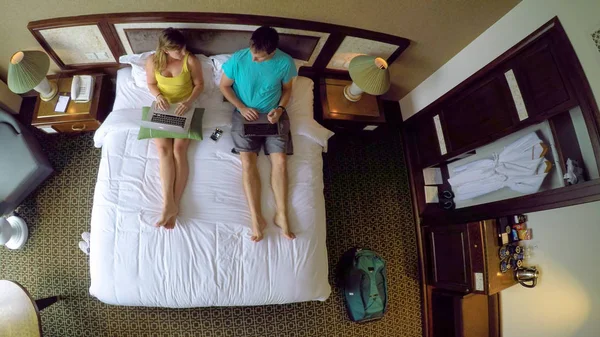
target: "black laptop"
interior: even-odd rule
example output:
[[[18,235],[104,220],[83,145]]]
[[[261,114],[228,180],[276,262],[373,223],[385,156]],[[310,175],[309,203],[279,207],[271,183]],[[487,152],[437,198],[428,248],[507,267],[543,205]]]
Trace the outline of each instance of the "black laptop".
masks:
[[[263,114],[259,114],[259,118],[254,121],[249,121],[244,118],[244,136],[274,136],[282,134],[281,126],[279,122],[272,124],[269,121],[266,113]]]

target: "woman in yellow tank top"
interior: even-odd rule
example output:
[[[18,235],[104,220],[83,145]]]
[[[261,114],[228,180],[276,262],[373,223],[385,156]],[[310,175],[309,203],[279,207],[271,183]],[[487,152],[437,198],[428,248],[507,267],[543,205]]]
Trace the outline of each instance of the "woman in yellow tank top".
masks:
[[[168,109],[172,103],[177,105],[176,113],[182,115],[191,108],[194,101],[201,93],[204,86],[200,62],[196,57],[187,52],[185,40],[181,32],[172,28],[168,28],[161,33],[156,52],[148,61],[146,65],[147,80],[150,91],[156,98],[157,106],[161,109]],[[158,150],[162,191],[164,200],[161,217],[156,225],[171,229],[175,227],[176,217],[179,211],[179,203],[186,185],[189,172],[187,157],[187,151],[190,139],[166,139],[156,138],[154,141]]]

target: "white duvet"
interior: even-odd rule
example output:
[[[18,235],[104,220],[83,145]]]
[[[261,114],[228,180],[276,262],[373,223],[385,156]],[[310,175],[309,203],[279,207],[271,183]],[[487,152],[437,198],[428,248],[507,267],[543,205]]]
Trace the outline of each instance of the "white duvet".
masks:
[[[268,224],[263,241],[256,243],[250,241],[250,219],[241,181],[241,163],[239,157],[231,153],[230,127],[224,124],[225,135],[216,143],[208,138],[214,128],[211,121],[220,121],[210,115],[231,114],[231,106],[226,103],[208,103],[203,142],[192,142],[189,149],[190,177],[181,202],[176,228],[172,231],[152,226],[159,217],[162,201],[156,149],[151,140],[137,140],[141,112],[139,108],[114,110],[94,136],[95,144],[102,147],[102,155],[94,197],[91,228],[90,268],[91,278],[90,294],[108,304],[137,306],[186,307],[276,304],[327,299],[330,291],[325,240],[326,236],[321,154],[331,133],[312,120],[312,81],[300,78],[302,87],[294,88],[290,114],[295,154],[288,158],[289,190],[289,220],[298,239],[289,242],[272,223],[275,207],[270,185],[270,166],[267,156],[261,153],[258,163],[262,184],[263,212]]]

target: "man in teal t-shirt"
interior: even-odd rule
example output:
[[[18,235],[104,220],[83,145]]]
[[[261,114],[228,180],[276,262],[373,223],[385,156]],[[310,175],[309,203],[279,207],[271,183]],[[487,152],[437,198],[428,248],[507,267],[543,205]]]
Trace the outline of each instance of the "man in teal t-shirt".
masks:
[[[220,89],[224,95],[235,107],[232,118],[232,135],[235,151],[241,155],[244,189],[250,210],[253,234],[251,240],[257,242],[263,239],[262,231],[268,226],[262,215],[261,202],[261,184],[257,166],[257,155],[263,145],[265,154],[269,156],[272,164],[271,183],[277,208],[273,222],[280,227],[284,236],[289,239],[294,239],[295,235],[290,229],[287,214],[287,179],[286,156],[293,153],[292,140],[289,131],[289,119],[285,108],[289,101],[292,89],[292,80],[297,74],[293,59],[287,54],[277,49],[279,38],[277,31],[270,27],[264,26],[257,29],[252,35],[249,48],[238,51],[223,65],[223,74],[220,84]],[[259,114],[268,114],[269,123],[280,123],[284,131],[283,136],[255,137],[245,136],[243,130],[243,119],[251,121],[258,119]]]

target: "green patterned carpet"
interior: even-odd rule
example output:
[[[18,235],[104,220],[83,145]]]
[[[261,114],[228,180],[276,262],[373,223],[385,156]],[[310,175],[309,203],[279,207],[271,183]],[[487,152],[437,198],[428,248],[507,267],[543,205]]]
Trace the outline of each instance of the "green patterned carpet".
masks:
[[[340,255],[353,246],[371,247],[387,259],[389,280],[389,310],[383,320],[365,324],[354,324],[347,319],[339,288],[334,287],[330,299],[326,301],[272,306],[182,309],[119,307],[106,305],[88,295],[89,273],[87,258],[77,247],[81,232],[89,230],[93,194],[101,150],[93,147],[92,133],[81,135],[38,135],[56,171],[54,175],[18,209],[19,214],[28,222],[31,237],[22,251],[11,251],[0,246],[0,279],[18,280],[36,299],[61,294],[67,298],[42,311],[42,323],[45,336],[207,336],[211,337],[242,336],[331,336],[350,337],[421,336],[421,310],[417,263],[417,250],[406,168],[403,163],[400,136],[388,134],[364,144],[336,135],[330,142],[330,152],[324,155],[325,193],[327,213],[327,244],[330,266],[330,278],[333,285],[332,271]]]

